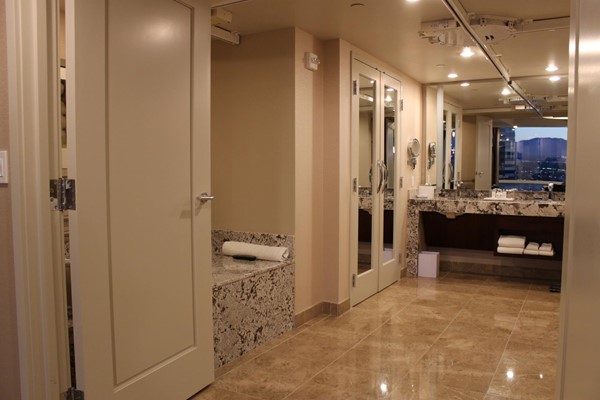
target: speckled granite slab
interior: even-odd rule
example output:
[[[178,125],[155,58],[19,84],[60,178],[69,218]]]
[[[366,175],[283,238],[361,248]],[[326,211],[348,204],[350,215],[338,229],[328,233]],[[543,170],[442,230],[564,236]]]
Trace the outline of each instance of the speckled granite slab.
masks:
[[[215,364],[216,369],[274,338],[292,329],[294,317],[294,263],[289,263],[280,267],[270,269],[262,273],[219,286],[213,286],[213,308]]]
[[[477,197],[471,198],[459,198],[437,197],[433,199],[418,199],[412,198],[408,200],[407,243],[407,271],[409,275],[417,275],[418,257],[422,235],[420,228],[420,212],[436,212],[448,215],[477,214],[544,217],[564,217],[564,202],[554,201],[555,202],[525,200],[503,201],[493,201],[483,200]]]
[[[371,188],[359,188],[359,209],[364,210],[371,213],[372,209],[372,203]],[[386,188],[384,194],[384,210],[394,210],[394,193],[393,189]]]
[[[262,344],[292,329],[294,318],[294,262],[292,258],[283,262],[265,261],[261,260],[251,261],[236,260],[231,257],[219,255],[223,243],[226,239],[273,246],[287,246],[293,256],[294,236],[241,232],[213,231],[213,294],[213,308],[215,368],[220,367]]]

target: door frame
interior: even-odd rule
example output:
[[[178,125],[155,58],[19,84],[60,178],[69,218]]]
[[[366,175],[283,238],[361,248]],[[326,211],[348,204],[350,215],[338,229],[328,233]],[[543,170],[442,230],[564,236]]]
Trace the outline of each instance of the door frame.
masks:
[[[59,327],[63,312],[59,308],[63,300],[60,288],[64,281],[55,279],[64,259],[54,240],[59,213],[50,211],[49,200],[49,179],[58,173],[58,148],[53,145],[58,135],[58,85],[59,81],[58,38],[58,0],[37,1],[33,0],[6,0],[6,9],[9,110],[9,124],[12,220],[20,382],[21,395],[23,399],[47,399],[58,400],[60,395],[68,386],[68,375],[62,354],[64,343],[64,328]]]

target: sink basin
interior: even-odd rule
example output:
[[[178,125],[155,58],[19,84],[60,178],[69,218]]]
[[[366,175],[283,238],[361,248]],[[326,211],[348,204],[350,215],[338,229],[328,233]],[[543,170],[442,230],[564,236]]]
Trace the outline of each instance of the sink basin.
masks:
[[[512,201],[515,199],[513,198],[499,198],[491,197],[487,197],[482,200],[491,201]]]

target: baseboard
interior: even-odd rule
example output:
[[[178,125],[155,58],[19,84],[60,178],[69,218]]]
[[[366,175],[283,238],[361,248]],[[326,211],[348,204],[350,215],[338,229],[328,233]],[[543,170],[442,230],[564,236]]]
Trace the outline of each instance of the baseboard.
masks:
[[[326,302],[322,302],[315,305],[299,313],[294,316],[294,327],[298,327],[309,321],[314,318],[320,315],[327,315],[338,316],[344,313],[350,309],[350,299],[347,299],[338,304]]]

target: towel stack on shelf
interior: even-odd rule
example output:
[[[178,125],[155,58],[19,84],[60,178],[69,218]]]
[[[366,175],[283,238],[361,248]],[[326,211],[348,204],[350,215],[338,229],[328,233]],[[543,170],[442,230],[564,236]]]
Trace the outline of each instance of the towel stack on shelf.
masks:
[[[553,247],[551,243],[542,243],[539,248],[539,255],[546,256],[550,256],[548,257],[554,256],[554,251]]]
[[[539,255],[539,247],[540,247],[539,243],[533,242],[529,242],[526,247],[524,251],[524,254],[529,255]]]
[[[497,253],[504,254],[523,254],[525,246],[526,238],[523,236],[505,235],[501,235],[498,241]]]

